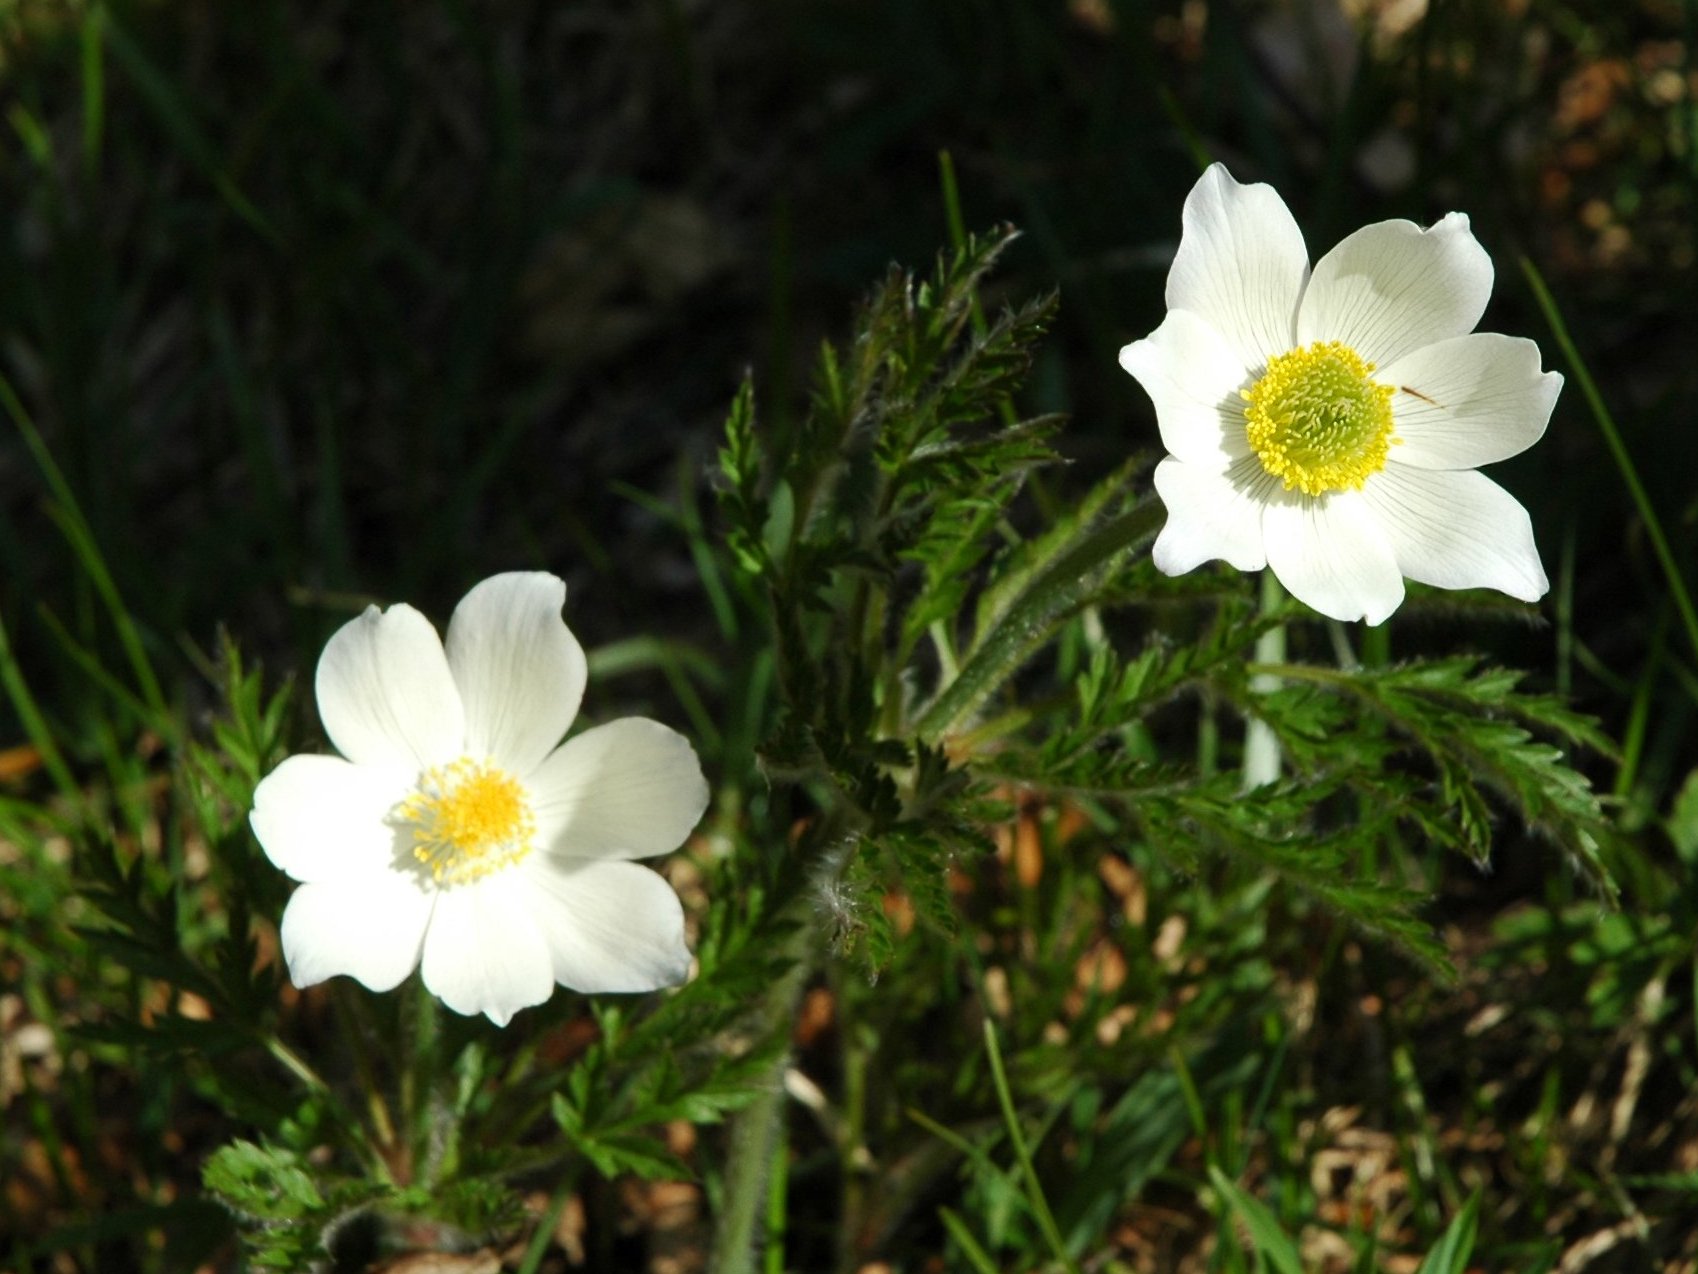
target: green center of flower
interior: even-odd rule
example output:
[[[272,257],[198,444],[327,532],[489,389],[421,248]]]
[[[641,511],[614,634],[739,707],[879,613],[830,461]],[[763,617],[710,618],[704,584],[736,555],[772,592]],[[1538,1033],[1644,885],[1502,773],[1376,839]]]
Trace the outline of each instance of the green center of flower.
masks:
[[[412,856],[429,870],[434,881],[440,884],[463,884],[518,862],[532,850],[536,827],[525,788],[511,773],[488,763],[464,757],[448,765],[429,768],[421,775],[416,790],[397,806],[392,817],[395,823],[412,832]]]
[[[1367,477],[1385,468],[1389,446],[1401,440],[1393,438],[1392,387],[1375,383],[1369,375],[1376,368],[1340,342],[1317,342],[1271,358],[1264,373],[1241,396],[1245,400],[1246,437],[1267,472],[1282,479],[1286,490],[1297,488],[1311,497],[1346,489],[1360,489]]]

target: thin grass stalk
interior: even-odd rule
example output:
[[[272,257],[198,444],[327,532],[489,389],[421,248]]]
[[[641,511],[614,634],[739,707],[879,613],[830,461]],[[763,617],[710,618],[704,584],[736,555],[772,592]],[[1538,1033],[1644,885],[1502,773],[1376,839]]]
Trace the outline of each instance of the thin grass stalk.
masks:
[[[1566,326],[1553,295],[1533,262],[1523,255],[1521,267],[1586,400],[1644,524],[1682,620],[1696,660],[1698,657],[1698,613],[1659,519],[1618,428]]]
[[[55,519],[88,578],[104,602],[137,681],[138,690],[163,726],[170,717],[159,681],[146,654],[139,633],[125,605],[88,522],[71,487],[22,402],[7,379],[0,374],[0,402],[17,427],[48,486],[56,505]]]
[[[541,1216],[522,1257],[517,1274],[536,1274],[554,1239],[560,1218],[576,1186],[576,1175],[574,1169],[568,1166]]]
[[[30,688],[17,659],[4,623],[0,621],[0,683],[12,705],[26,736],[62,795],[80,808],[87,807],[88,797],[76,780],[58,747],[51,730]]]
[[[988,1017],[984,1021],[983,1034],[995,1089],[1012,1145],[1027,1188],[1028,1201],[1039,1226],[1056,1259],[1072,1274],[1079,1274],[1080,1267],[1068,1251],[1043,1191],[1013,1102],[992,1020]]]

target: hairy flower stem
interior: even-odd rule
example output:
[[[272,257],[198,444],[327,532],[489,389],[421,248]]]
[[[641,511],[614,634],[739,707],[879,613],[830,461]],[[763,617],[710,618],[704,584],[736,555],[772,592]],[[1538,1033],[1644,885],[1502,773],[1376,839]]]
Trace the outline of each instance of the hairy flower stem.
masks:
[[[445,1077],[441,1074],[440,1003],[419,978],[414,982],[411,1009],[404,1020],[403,1031],[407,1047],[401,1080],[401,1104],[408,1131],[414,1182],[429,1185],[451,1170],[457,1154],[457,1122],[444,1116],[441,1099]]]
[[[749,1031],[758,1039],[791,1036],[799,999],[823,952],[818,921],[812,910],[822,892],[834,887],[853,851],[853,836],[862,820],[858,814],[842,806],[826,815],[787,865],[767,927],[779,929],[778,958],[786,967],[753,1013]],[[774,1156],[786,1153],[787,1141],[782,1137],[786,1099],[784,1078],[791,1060],[788,1047],[776,1055],[760,1086],[761,1095],[732,1120],[721,1208],[717,1221],[709,1269],[711,1274],[753,1274],[761,1268],[761,1254],[768,1233],[761,1226],[773,1204],[769,1192]]]
[[[761,1095],[734,1119],[724,1179],[723,1202],[715,1233],[709,1270],[714,1274],[753,1274],[760,1269],[765,1233],[762,1223],[769,1203],[768,1182],[775,1156],[786,1153],[786,1140],[782,1137],[786,1100],[783,1079],[791,1058],[787,1049],[775,1057],[761,1085]],[[784,954],[790,958],[790,969],[774,983],[757,1012],[756,1030],[763,1036],[791,1031],[798,999],[817,958],[816,927],[803,921],[786,940]],[[820,867],[834,872],[840,864],[830,859]],[[792,908],[807,905],[805,899],[792,903]]]
[[[1257,716],[1247,718],[1244,751],[1242,788],[1246,791],[1277,780],[1280,774],[1281,760],[1279,741],[1271,727]],[[1286,628],[1281,624],[1258,636],[1254,658],[1259,665],[1283,663],[1286,652]],[[1273,571],[1269,569],[1263,571],[1261,579],[1261,610],[1265,614],[1277,609],[1284,597],[1284,591]],[[1251,678],[1251,690],[1260,693],[1269,693],[1279,688],[1280,678],[1263,672]]]

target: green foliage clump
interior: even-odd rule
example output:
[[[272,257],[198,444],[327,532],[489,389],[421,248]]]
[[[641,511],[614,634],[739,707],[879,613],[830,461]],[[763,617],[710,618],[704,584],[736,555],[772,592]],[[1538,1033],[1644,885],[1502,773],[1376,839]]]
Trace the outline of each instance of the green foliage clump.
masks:
[[[1483,864],[1510,817],[1558,851],[1599,898],[1612,899],[1613,827],[1566,748],[1611,753],[1603,734],[1553,696],[1520,690],[1520,676],[1464,656],[1361,664],[1336,632],[1334,662],[1257,659],[1267,633],[1318,634],[1294,603],[1254,604],[1243,581],[1224,573],[1167,581],[1147,561],[1162,512],[1135,457],[1075,491],[1054,415],[1022,416],[1017,405],[1057,301],[1052,295],[984,317],[981,295],[1013,232],[964,239],[925,279],[894,269],[868,300],[848,341],[822,347],[807,414],[765,425],[750,382],[734,398],[718,458],[719,533],[680,515],[727,649],[659,641],[596,656],[664,672],[686,708],[712,724],[721,800],[690,869],[699,874],[697,975],[677,992],[625,1007],[559,995],[495,1045],[478,1022],[442,1021],[428,993],[383,997],[332,987],[332,1033],[280,1010],[282,980],[261,939],[285,887],[260,859],[244,822],[254,785],[284,749],[288,700],[222,652],[223,714],[180,744],[185,823],[213,854],[217,923],[195,915],[206,890],[92,837],[80,852],[90,949],[136,984],[163,984],[184,1010],[89,1023],[84,1038],[184,1067],[200,1096],[248,1131],[207,1159],[204,1187],[226,1206],[256,1268],[300,1268],[394,1249],[419,1222],[476,1245],[519,1230],[521,1184],[546,1177],[557,1200],[590,1178],[700,1179],[718,1203],[714,1259],[733,1270],[773,1236],[767,1199],[829,1181],[839,1215],[837,1251],[930,1224],[979,1269],[1038,1249],[1069,1266],[1096,1249],[1125,1205],[1166,1177],[1193,1178],[1282,1263],[1276,1217],[1233,1181],[1249,1164],[1237,1125],[1263,1119],[1292,1040],[1280,1000],[1286,980],[1325,977],[1337,953],[1364,935],[1410,967],[1452,977],[1451,954],[1430,923],[1437,848]],[[821,989],[830,993],[842,1105],[816,1106],[826,1150],[774,1187],[785,1099],[818,1043],[793,1032],[798,1005]],[[1238,738],[1253,719],[1279,740],[1283,776],[1251,788],[1240,773]],[[667,1127],[731,1125],[723,1157],[675,1148]],[[1268,1076],[1255,1110],[1231,1106],[1260,1071]],[[884,1180],[866,1176],[868,1157],[903,1166]],[[1444,1242],[1468,1246],[1460,1217]]]

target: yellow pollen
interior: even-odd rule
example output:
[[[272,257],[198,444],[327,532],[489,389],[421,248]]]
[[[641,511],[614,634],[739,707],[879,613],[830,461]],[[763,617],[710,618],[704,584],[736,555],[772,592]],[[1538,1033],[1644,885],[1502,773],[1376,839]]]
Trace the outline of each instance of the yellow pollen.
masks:
[[[1389,447],[1402,441],[1393,437],[1392,386],[1378,384],[1369,377],[1376,367],[1340,342],[1317,342],[1271,358],[1264,373],[1240,396],[1245,400],[1246,438],[1267,472],[1282,479],[1286,490],[1296,488],[1311,496],[1361,487],[1368,476],[1384,469]]]
[[[464,756],[448,765],[429,768],[421,775],[415,791],[396,806],[391,820],[412,832],[412,854],[439,884],[463,884],[518,862],[532,850],[536,829],[524,787],[506,770]]]

